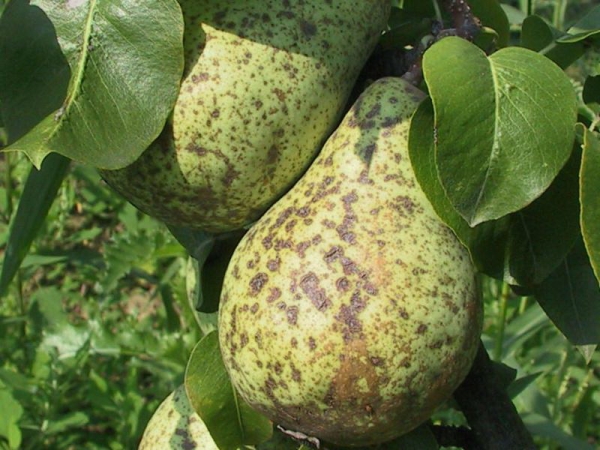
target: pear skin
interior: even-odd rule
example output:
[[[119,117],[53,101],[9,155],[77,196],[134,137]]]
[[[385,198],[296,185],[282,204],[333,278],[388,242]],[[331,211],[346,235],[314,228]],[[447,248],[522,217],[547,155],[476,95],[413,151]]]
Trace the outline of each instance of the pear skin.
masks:
[[[356,79],[386,26],[391,6],[389,0],[364,0],[353,2],[345,0],[244,0],[180,0],[185,22],[184,42],[186,65],[180,92],[171,118],[160,138],[149,147],[136,162],[124,169],[100,172],[109,185],[141,210],[171,225],[213,232],[224,232],[241,228],[255,221],[301,176],[338,123]]]
[[[204,423],[194,410],[187,396],[184,385],[181,385],[170,394],[159,406],[148,423],[141,439],[138,450],[185,450],[189,449],[206,450],[219,450]]]
[[[409,158],[407,141],[411,117],[424,95],[402,79],[386,78],[374,82],[359,98],[303,177],[249,230],[236,249],[225,276],[219,315],[219,338],[224,361],[236,389],[251,406],[284,427],[342,446],[359,446],[383,443],[408,432],[429,418],[433,411],[450,397],[469,370],[477,350],[482,324],[482,306],[474,267],[468,253],[449,228],[440,221],[416,180]]]

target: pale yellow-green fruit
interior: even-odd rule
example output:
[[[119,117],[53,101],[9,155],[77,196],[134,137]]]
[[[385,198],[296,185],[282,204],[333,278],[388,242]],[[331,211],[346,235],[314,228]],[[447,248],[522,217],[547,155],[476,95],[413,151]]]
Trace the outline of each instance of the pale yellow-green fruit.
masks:
[[[339,445],[352,446],[377,444],[406,433],[430,417],[435,408],[447,400],[471,368],[481,332],[482,310],[474,269],[466,249],[438,218],[414,176],[407,147],[410,118],[424,95],[401,79],[385,78],[373,83],[360,97],[303,178],[250,229],[234,253],[224,280],[219,317],[219,338],[224,361],[236,389],[251,406],[284,427]]]
[[[185,22],[185,74],[172,117],[159,139],[133,164],[121,170],[100,172],[108,184],[143,211],[169,224],[217,232],[222,232],[240,228],[254,221],[299,178],[336,125],[359,73],[386,26],[391,6],[389,0],[301,0],[180,0]]]
[[[185,450],[189,449],[204,450],[219,450],[214,442],[201,418],[194,411],[186,394],[185,388],[182,384],[162,402],[149,421],[143,434],[138,450]]]

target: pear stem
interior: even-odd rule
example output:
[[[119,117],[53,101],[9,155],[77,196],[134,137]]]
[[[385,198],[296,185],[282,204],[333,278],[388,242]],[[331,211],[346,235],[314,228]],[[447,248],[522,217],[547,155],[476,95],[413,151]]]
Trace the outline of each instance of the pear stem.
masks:
[[[452,18],[452,28],[443,28],[442,24],[435,21],[436,25],[432,31],[432,37],[429,39],[422,39],[414,48],[414,52],[418,55],[412,57],[412,61],[410,66],[404,74],[402,78],[414,85],[418,85],[423,81],[422,61],[422,57],[425,51],[434,43],[445,37],[452,36],[457,36],[472,42],[483,27],[479,19],[473,15],[471,8],[465,0],[439,0],[439,2]]]
[[[481,342],[477,355],[471,370],[463,382],[455,392],[454,397],[466,418],[472,430],[475,443],[469,449],[494,450],[517,449],[526,450],[535,450],[536,448],[531,435],[528,431],[506,391],[500,378],[495,370],[492,362],[484,346]]]

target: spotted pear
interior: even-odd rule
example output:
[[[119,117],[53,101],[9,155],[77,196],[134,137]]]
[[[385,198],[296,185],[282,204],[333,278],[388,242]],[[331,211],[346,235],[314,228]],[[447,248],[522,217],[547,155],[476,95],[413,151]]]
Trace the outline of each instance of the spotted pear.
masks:
[[[399,78],[383,78],[370,85],[361,95],[303,177],[251,227],[234,252],[224,280],[219,315],[219,339],[224,362],[237,391],[253,407],[283,427],[341,446],[377,445],[406,433],[428,419],[436,408],[449,398],[471,367],[478,345],[483,314],[475,270],[466,249],[439,219],[415,178],[407,147],[410,119],[424,94]]]
[[[254,221],[301,176],[338,122],[358,75],[386,26],[391,6],[390,0],[362,0],[351,2],[344,0],[180,0],[184,18],[185,73],[172,116],[160,137],[131,165],[119,170],[100,172],[106,182],[141,210],[171,225],[220,232],[238,229]]]
[[[219,450],[204,423],[194,410],[187,396],[184,385],[180,385],[160,404],[148,423],[141,439],[138,450],[184,450],[188,449],[207,450]]]

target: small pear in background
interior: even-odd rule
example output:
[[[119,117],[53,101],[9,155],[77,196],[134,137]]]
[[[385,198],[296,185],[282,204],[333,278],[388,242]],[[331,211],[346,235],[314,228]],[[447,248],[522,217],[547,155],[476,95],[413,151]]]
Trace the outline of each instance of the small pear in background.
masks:
[[[198,450],[219,450],[201,419],[194,411],[187,396],[184,385],[181,385],[162,402],[153,415],[147,425],[137,450],[184,450],[192,448]]]
[[[391,7],[389,0],[334,1],[308,0],[291,2],[278,0],[180,0],[185,22],[184,40],[186,67],[179,95],[171,118],[162,134],[138,160],[124,169],[100,172],[108,184],[141,210],[171,225],[224,233],[252,223],[301,176],[338,122],[358,75],[386,26]]]
[[[383,78],[370,85],[354,105],[303,178],[250,229],[236,249],[225,276],[219,315],[219,338],[224,361],[236,389],[250,405],[283,427],[339,445],[354,446],[378,444],[408,432],[429,418],[433,411],[450,397],[469,370],[477,350],[482,326],[482,307],[474,269],[468,253],[449,228],[440,221],[417,182],[409,158],[407,142],[410,120],[424,94],[401,79]]]

